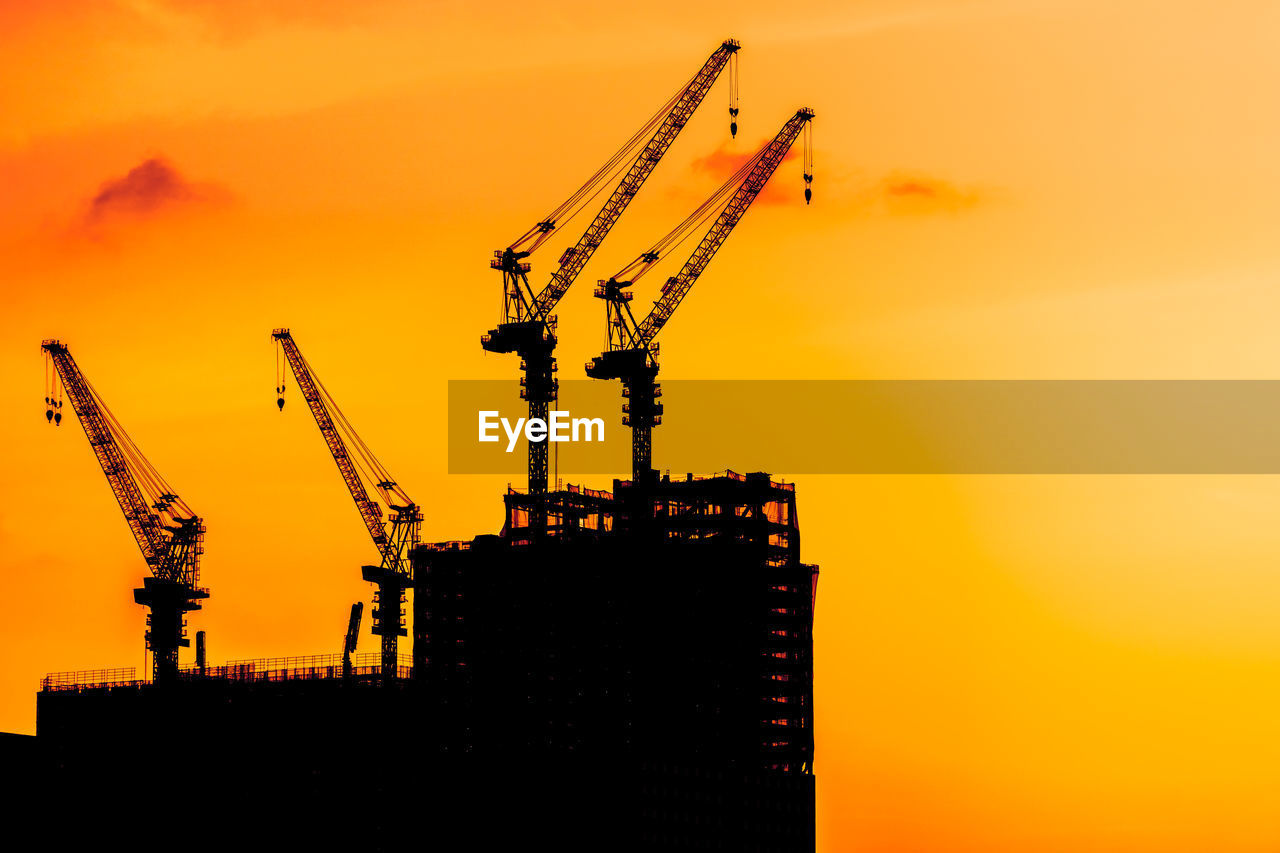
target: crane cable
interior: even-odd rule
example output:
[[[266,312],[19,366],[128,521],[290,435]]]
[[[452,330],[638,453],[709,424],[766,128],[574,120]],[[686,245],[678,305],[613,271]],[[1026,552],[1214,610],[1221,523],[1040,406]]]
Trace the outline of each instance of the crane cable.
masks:
[[[150,503],[153,518],[157,519],[164,525],[172,524],[178,517],[191,518],[196,515],[189,505],[177,495],[172,487],[149,461],[139,448],[89,380],[84,378],[85,386],[102,415],[103,421],[121,454],[128,474]]]
[[[632,163],[639,154],[637,150],[645,139],[650,136],[671,112],[702,72],[696,73],[667,100],[596,172],[567,199],[555,208],[536,225],[511,244],[511,250],[523,250],[531,253],[544,243],[553,231],[566,225],[579,215],[625,167]],[[736,89],[731,95],[731,112],[736,115]]]
[[[348,456],[353,462],[357,472],[366,487],[374,489],[388,506],[393,505],[393,496],[404,505],[410,505],[414,502],[394,480],[390,472],[380,462],[372,451],[355,430],[302,353],[298,349],[298,354],[304,367],[314,383],[321,397],[321,401],[345,439],[344,446],[349,447]]]
[[[739,113],[738,94],[739,77],[738,66],[738,55],[736,52],[730,55],[729,64],[729,107],[731,138],[736,138],[738,127],[736,119]]]
[[[195,518],[195,512],[179,496],[141,451],[90,381],[82,376],[83,384],[101,415],[103,423],[120,454],[125,469],[122,474],[129,477],[148,502],[150,526],[142,519],[137,520],[148,527],[148,541],[158,557],[163,539],[169,538],[169,532],[158,529],[174,524],[180,518]],[[59,426],[66,385],[52,356],[46,352],[46,419]]]
[[[626,281],[633,283],[646,273],[670,252],[678,248],[700,230],[700,226],[716,215],[723,202],[738,189],[768,150],[772,143],[766,143],[761,149],[744,163],[718,188],[687,217],[667,234],[660,239],[648,250],[624,267],[611,278],[616,281]]]
[[[108,434],[105,440],[94,436],[81,418],[91,442],[130,525],[134,530],[147,563],[157,572],[164,566],[165,557],[174,541],[174,528],[177,523],[197,520],[194,511],[178,495],[142,452],[89,380],[80,374],[79,379]],[[66,384],[52,355],[46,351],[46,418],[56,425],[60,424]],[[198,543],[194,549],[187,552],[180,570],[194,582],[200,550]],[[109,444],[115,447],[124,470],[113,472],[107,463],[103,446]],[[126,499],[130,484],[146,504],[142,507],[132,506],[134,500]],[[117,485],[116,476],[128,482]]]
[[[108,427],[127,460],[126,464],[141,488],[152,502],[152,509],[156,510],[162,518],[171,521],[179,516],[172,507],[176,507],[187,517],[193,517],[195,513],[188,504],[176,495],[175,491],[145,456],[130,437],[119,420],[109,408],[87,378],[85,384],[103,414]]]
[[[705,223],[710,219],[718,206],[743,183],[758,163],[768,151],[773,142],[768,142],[738,169],[705,201],[669,233],[613,276],[612,280],[634,282],[647,272],[663,257],[686,242]],[[810,202],[814,169],[813,160],[812,121],[805,123],[804,134],[803,173],[806,205]]]
[[[805,123],[804,132],[804,149],[803,174],[805,185],[804,193],[806,204],[810,204],[812,197],[812,183],[814,176],[813,127],[813,121],[811,120]]]
[[[56,426],[60,425],[62,417],[61,411],[62,403],[62,387],[51,355],[46,351],[44,355],[45,367],[45,388],[46,420]]]
[[[284,394],[286,387],[286,372],[284,355],[278,338],[275,342],[276,368],[276,384],[277,402],[278,410],[282,410],[284,406]]]

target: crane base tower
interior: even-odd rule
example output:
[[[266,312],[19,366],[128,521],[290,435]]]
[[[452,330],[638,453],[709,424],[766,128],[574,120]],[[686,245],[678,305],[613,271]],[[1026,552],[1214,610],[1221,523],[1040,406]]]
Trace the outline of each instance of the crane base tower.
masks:
[[[208,591],[180,581],[166,580],[154,577],[144,577],[143,586],[134,590],[134,602],[148,608],[146,642],[155,657],[153,672],[156,682],[169,682],[176,679],[179,671],[179,647],[189,647],[190,642],[185,636],[185,613],[202,609],[201,601],[209,597]]]

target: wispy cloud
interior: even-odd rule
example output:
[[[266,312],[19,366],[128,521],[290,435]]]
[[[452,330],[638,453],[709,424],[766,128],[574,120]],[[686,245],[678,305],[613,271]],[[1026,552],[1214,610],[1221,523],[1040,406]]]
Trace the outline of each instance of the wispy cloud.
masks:
[[[957,212],[976,206],[981,201],[981,193],[974,187],[963,187],[943,179],[918,173],[894,172],[881,179],[868,193],[871,200],[878,203],[890,214],[914,215],[944,212]]]
[[[143,161],[122,176],[106,180],[88,201],[82,219],[83,226],[91,227],[118,220],[151,218],[175,210],[217,203],[228,199],[226,189],[214,184],[192,182],[182,176],[171,163],[157,156]]]
[[[817,204],[840,206],[859,216],[919,216],[960,213],[980,205],[987,199],[988,193],[979,187],[964,185],[920,171],[893,170],[878,177],[854,174],[836,175],[828,180],[819,166],[814,187]],[[698,181],[682,184],[671,192],[672,198],[685,199],[704,198],[715,184],[704,179],[714,178],[716,184],[727,179],[753,156],[760,146],[739,150],[733,143],[725,142],[709,154],[692,160],[690,170]],[[755,204],[804,204],[799,168],[781,166],[756,200]],[[793,146],[784,158],[784,162],[797,159],[799,150]]]
[[[695,159],[690,166],[695,175],[713,177],[717,184],[724,182],[753,157],[770,139],[765,138],[755,145],[736,151],[739,146],[727,140],[709,154]],[[781,166],[756,198],[755,204],[765,204],[803,202],[802,190],[787,185]],[[797,157],[797,148],[793,146],[784,156],[783,164]],[[798,173],[794,184],[801,185]],[[709,188],[706,195],[710,194]]]

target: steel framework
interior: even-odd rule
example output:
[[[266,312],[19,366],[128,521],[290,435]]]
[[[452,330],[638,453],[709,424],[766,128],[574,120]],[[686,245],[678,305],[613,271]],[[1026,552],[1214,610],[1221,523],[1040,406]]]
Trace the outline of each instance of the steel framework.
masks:
[[[546,420],[549,404],[557,396],[556,365],[553,354],[557,341],[553,311],[700,104],[720,74],[739,49],[738,41],[726,40],[711,54],[697,74],[572,197],[505,249],[496,251],[490,266],[503,274],[503,322],[481,338],[482,345],[488,352],[517,353],[522,360],[522,396],[528,403],[528,418]],[[545,241],[573,213],[594,196],[594,188],[612,174],[651,126],[657,127],[578,242],[564,252],[548,284],[536,295],[528,280],[530,265],[525,259]],[[530,495],[546,494],[548,474],[548,443],[528,442],[528,488]]]
[[[656,378],[659,370],[657,336],[783,160],[800,133],[815,115],[810,109],[801,108],[785,123],[780,132],[677,228],[612,278],[600,282],[594,294],[605,301],[608,350],[585,366],[587,374],[594,378],[621,379],[625,398],[623,423],[632,429],[632,479],[639,483],[651,476],[652,428],[661,424],[662,404],[657,401],[662,392]],[[682,235],[708,216],[716,201],[731,192],[730,198],[678,273],[667,280],[653,309],[637,324],[630,306],[633,283],[662,258],[664,248],[679,246]],[[812,178],[806,171],[806,186]]]
[[[153,655],[153,680],[158,683],[170,682],[177,677],[179,648],[190,645],[185,635],[185,612],[201,609],[200,601],[210,594],[198,584],[205,529],[202,520],[180,499],[146,460],[86,380],[66,346],[55,340],[44,340],[41,348],[49,357],[77,415],[152,576],[144,578],[142,587],[134,590],[135,601],[149,608],[146,642]],[[142,479],[153,499],[149,502],[138,480]]]
[[[318,381],[288,329],[278,328],[271,335],[280,346],[380,557],[380,564],[362,566],[362,578],[376,585],[371,632],[381,637],[384,671],[389,679],[397,674],[398,638],[407,635],[404,616],[405,590],[413,585],[409,552],[418,542],[422,517],[420,509],[396,483],[348,427],[368,467],[378,479],[371,483],[391,509],[390,530],[384,524],[382,507],[370,495],[330,410],[331,406],[346,427],[346,422]]]

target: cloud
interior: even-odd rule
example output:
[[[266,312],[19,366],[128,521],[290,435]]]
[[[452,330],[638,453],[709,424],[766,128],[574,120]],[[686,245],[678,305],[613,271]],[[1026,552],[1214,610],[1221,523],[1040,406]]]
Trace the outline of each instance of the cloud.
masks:
[[[695,174],[713,176],[717,185],[724,182],[753,157],[770,139],[765,137],[759,143],[744,150],[730,150],[737,147],[732,141],[726,141],[708,155],[697,158],[690,165]],[[794,187],[787,184],[783,164],[798,157],[798,148],[794,144],[784,156],[782,163],[755,200],[754,204],[768,204],[798,202],[803,203],[801,174],[797,171],[794,177]]]
[[[975,206],[980,200],[980,194],[977,189],[970,187],[961,187],[943,179],[916,173],[893,172],[883,178],[871,191],[872,199],[883,205],[884,209],[891,214],[915,215],[942,212],[958,212]]]
[[[815,204],[842,206],[859,215],[923,216],[947,213],[961,213],[985,201],[987,194],[976,187],[960,185],[939,177],[915,171],[893,170],[878,177],[854,174],[824,176],[820,160],[814,183]],[[717,185],[726,180],[750,159],[768,140],[764,139],[757,145],[739,151],[737,145],[727,141],[710,153],[692,161],[691,170],[698,178],[712,177]],[[794,146],[789,149],[777,171],[757,198],[755,204],[803,204],[803,187],[799,167],[786,167],[786,161],[799,159],[799,148]],[[683,185],[671,193],[676,198],[703,198],[710,193],[710,184],[706,188],[700,183],[695,186]]]
[[[90,226],[121,219],[138,219],[151,218],[168,211],[221,201],[226,197],[226,191],[212,184],[195,183],[187,180],[167,161],[158,157],[151,157],[129,170],[124,176],[105,181],[96,193],[88,202],[83,224]]]
[[[742,151],[730,151],[734,144],[728,141],[724,142],[713,152],[703,157],[697,158],[692,162],[692,167],[695,172],[707,172],[727,178],[734,171],[742,166],[756,154],[770,140],[766,138],[761,140],[755,147]],[[796,154],[796,149],[794,145],[784,155],[783,162],[793,159]]]

